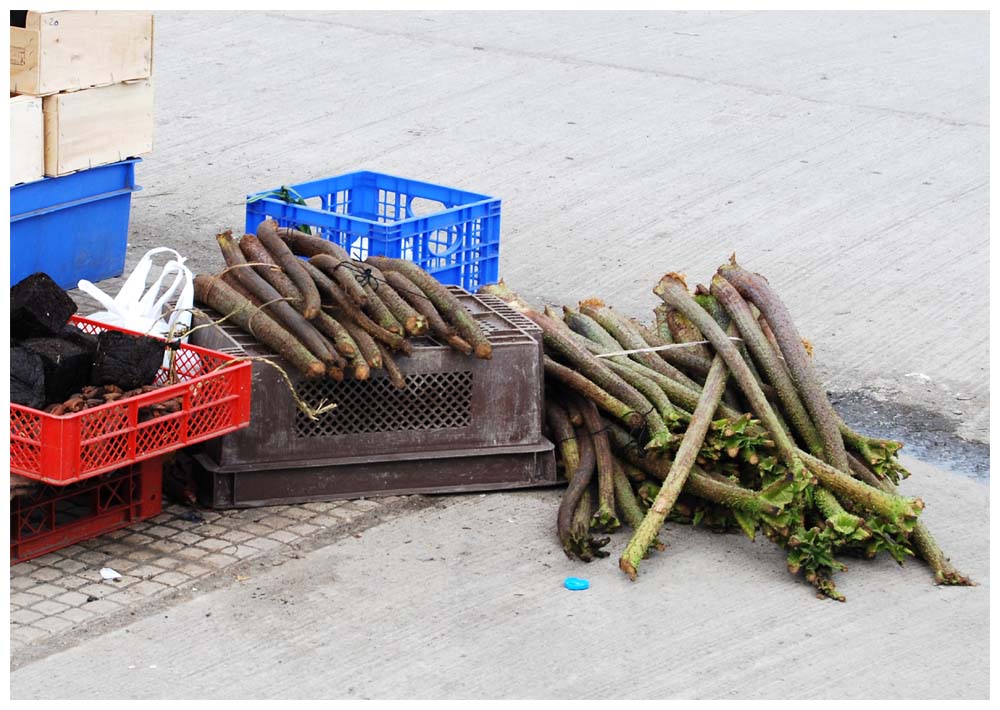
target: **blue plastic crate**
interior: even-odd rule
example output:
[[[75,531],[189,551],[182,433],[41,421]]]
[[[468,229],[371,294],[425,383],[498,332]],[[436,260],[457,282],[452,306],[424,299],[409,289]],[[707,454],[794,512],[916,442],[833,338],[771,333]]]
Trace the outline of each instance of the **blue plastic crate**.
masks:
[[[134,166],[141,159],[135,158],[54,178],[47,178],[10,187],[10,280],[13,285],[32,273],[43,271],[63,288],[75,288],[80,278],[95,281],[120,275],[124,269],[132,192],[142,189],[135,184]]]
[[[312,233],[337,243],[358,259],[373,255],[407,259],[418,264],[444,284],[460,286],[474,292],[479,286],[497,281],[499,265],[500,219],[501,200],[489,196],[374,172],[363,171],[289,186],[248,196],[246,211],[246,231],[253,234],[262,221],[272,217],[282,226],[300,228],[305,225]]]

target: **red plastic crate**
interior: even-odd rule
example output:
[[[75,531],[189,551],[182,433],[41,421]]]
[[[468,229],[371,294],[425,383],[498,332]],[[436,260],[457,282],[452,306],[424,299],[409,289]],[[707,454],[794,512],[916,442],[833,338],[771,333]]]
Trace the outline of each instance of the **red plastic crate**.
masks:
[[[235,356],[182,343],[176,352],[175,369],[177,382],[148,393],[122,399],[75,413],[59,416],[11,403],[11,471],[29,478],[57,485],[73,483],[240,429],[249,424],[252,366],[250,362],[235,362]],[[140,409],[181,396],[183,404],[180,411],[139,422]],[[89,334],[111,329],[132,332],[75,316],[71,321]],[[156,384],[166,382],[169,374],[166,368],[161,368]]]
[[[14,497],[10,503],[10,544],[11,564],[25,561],[157,515],[162,510],[162,475],[164,456],[154,458],[78,483],[65,486],[46,485],[30,494]]]

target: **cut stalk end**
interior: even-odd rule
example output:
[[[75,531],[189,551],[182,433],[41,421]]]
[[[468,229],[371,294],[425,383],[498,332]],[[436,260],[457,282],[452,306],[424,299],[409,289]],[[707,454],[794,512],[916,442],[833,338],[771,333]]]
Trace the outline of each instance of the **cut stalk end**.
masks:
[[[949,565],[942,569],[936,570],[935,575],[935,584],[949,586],[979,586],[972,579],[964,575],[954,568]]]
[[[449,346],[456,350],[466,355],[472,354],[472,346],[464,340],[458,336],[450,336],[446,339]]]
[[[319,362],[315,362],[309,366],[307,371],[304,373],[308,379],[317,379],[323,377],[326,371],[323,363]]]

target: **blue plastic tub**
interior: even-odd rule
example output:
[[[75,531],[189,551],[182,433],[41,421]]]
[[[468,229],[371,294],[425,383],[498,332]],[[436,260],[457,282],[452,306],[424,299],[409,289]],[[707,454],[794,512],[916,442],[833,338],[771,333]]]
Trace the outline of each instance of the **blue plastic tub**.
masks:
[[[501,200],[489,196],[374,172],[364,171],[288,186],[247,196],[246,231],[255,234],[258,224],[268,218],[274,218],[282,226],[301,228],[306,225],[312,233],[339,244],[359,260],[371,255],[408,259],[418,264],[444,284],[457,285],[474,292],[480,285],[495,283],[498,279]]]
[[[124,271],[131,198],[132,192],[142,189],[135,184],[135,165],[141,159],[135,158],[54,178],[46,178],[10,188],[10,277],[11,286],[34,272],[43,271],[63,288],[75,288],[80,278],[95,281],[120,275]]]

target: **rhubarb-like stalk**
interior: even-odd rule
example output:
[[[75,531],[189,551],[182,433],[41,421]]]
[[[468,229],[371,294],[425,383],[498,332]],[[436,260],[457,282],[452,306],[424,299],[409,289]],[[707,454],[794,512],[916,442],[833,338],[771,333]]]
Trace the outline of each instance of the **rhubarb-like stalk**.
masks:
[[[615,529],[621,525],[615,513],[614,478],[613,459],[605,427],[594,403],[588,400],[579,402],[586,428],[590,434],[595,454],[598,483],[598,508],[592,516],[591,528],[603,532]]]
[[[823,455],[823,441],[819,434],[798,394],[793,381],[761,329],[758,322],[753,316],[749,306],[736,289],[725,279],[717,275],[712,279],[711,291],[736,323],[744,342],[767,378],[773,385],[783,408],[794,429],[802,436],[809,451],[816,455]]]
[[[843,440],[838,429],[838,418],[815,372],[806,349],[787,308],[777,296],[763,277],[748,272],[738,265],[733,257],[730,264],[719,268],[718,273],[731,283],[742,296],[755,304],[767,320],[780,347],[783,356],[798,391],[823,442],[825,454],[824,458],[841,471],[850,471]]]
[[[668,474],[654,501],[640,526],[634,533],[619,561],[620,568],[634,581],[640,564],[647,554],[648,548],[659,532],[685,484],[712,422],[712,417],[725,389],[727,374],[724,360],[720,355],[716,355],[705,382],[699,402],[692,416]],[[735,326],[731,326],[730,333],[735,332]]]

